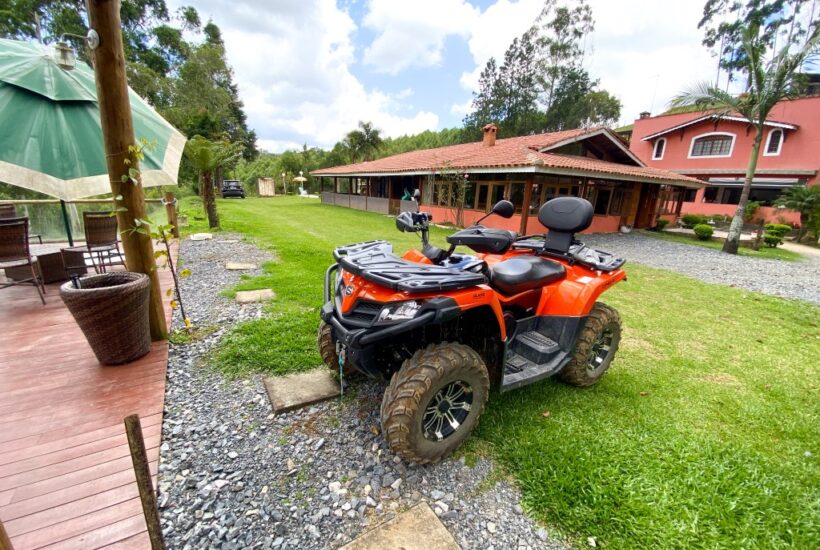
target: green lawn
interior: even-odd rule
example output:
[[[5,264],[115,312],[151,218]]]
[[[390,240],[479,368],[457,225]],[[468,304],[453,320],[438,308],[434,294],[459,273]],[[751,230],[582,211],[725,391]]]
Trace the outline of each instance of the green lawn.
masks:
[[[669,272],[627,264],[629,279],[604,295],[607,302],[619,309],[624,322],[624,339],[610,373],[594,388],[576,389],[549,380],[506,394],[494,393],[470,449],[488,453],[520,483],[527,512],[581,546],[593,535],[601,548],[815,548],[820,532],[819,403],[820,307],[704,283]],[[278,260],[266,265],[266,275],[244,281],[239,288],[273,287],[278,297],[268,307],[269,317],[242,325],[230,334],[214,359],[215,366],[234,376],[260,370],[279,373],[307,369],[321,364],[314,345],[324,275],[334,245],[384,237],[401,249],[416,243],[416,236],[398,233],[389,217],[322,205],[313,199],[279,198],[219,202],[224,230],[240,231],[277,254]],[[435,229],[431,239],[441,243],[445,231]],[[189,230],[204,228],[197,219]]]
[[[707,241],[698,240],[694,235],[679,233],[648,231],[641,230],[641,234],[651,237],[679,243],[710,248],[716,250],[721,250],[723,245],[723,240],[714,238]],[[803,256],[795,252],[778,247],[772,248],[763,246],[758,251],[746,246],[741,246],[738,251],[739,255],[767,259],[777,259],[787,261],[801,261],[805,259]]]

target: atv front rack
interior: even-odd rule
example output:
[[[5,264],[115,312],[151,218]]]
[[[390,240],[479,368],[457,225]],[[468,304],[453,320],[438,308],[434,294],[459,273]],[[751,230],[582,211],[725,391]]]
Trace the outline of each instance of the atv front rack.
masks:
[[[369,241],[344,246],[335,249],[333,255],[342,269],[377,284],[399,291],[414,293],[449,291],[476,286],[487,282],[484,274],[439,266],[422,264],[409,261],[394,254],[391,243],[384,241]]]

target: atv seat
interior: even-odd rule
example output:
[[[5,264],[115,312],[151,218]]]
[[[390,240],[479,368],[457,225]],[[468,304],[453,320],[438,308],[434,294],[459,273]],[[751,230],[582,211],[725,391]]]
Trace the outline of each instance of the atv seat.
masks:
[[[491,285],[506,295],[512,295],[543,286],[562,279],[567,275],[564,266],[560,263],[536,256],[519,256],[496,263],[492,268],[490,278]]]

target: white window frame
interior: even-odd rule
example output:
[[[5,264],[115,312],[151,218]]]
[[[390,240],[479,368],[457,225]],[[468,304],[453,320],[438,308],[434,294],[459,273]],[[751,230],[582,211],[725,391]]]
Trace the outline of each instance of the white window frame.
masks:
[[[710,132],[697,135],[693,137],[690,143],[688,158],[691,159],[701,159],[724,158],[728,158],[732,156],[734,147],[736,140],[736,134],[725,132]],[[695,143],[700,138],[708,137],[710,136],[727,136],[731,138],[729,153],[725,155],[714,155],[706,156],[702,155],[696,156],[692,155]]]
[[[769,131],[763,152],[763,156],[778,156],[780,155],[785,137],[785,133],[783,129],[778,128],[774,128]],[[780,132],[781,137],[778,146],[777,151],[772,153],[768,152],[769,146],[772,136],[776,132]]]
[[[653,149],[652,160],[662,160],[665,154],[667,145],[667,138],[658,138],[653,145]],[[659,142],[663,142],[663,149],[660,156],[656,156],[657,148]]]

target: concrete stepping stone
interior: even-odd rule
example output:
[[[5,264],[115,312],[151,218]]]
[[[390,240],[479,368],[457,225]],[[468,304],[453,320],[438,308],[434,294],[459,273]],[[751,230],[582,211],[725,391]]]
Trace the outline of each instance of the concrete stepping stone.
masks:
[[[231,262],[226,262],[226,270],[252,270],[257,268],[257,265],[253,263]]]
[[[258,289],[260,290],[242,291],[237,291],[235,299],[237,303],[245,304],[269,300],[274,298],[275,294],[272,289]]]
[[[217,242],[221,244],[235,244],[240,242],[239,240],[235,239],[229,239],[225,240],[218,240]]]
[[[274,377],[264,378],[264,384],[273,408],[274,414],[278,414],[311,405],[340,395],[340,385],[328,369],[315,369],[307,372]]]
[[[459,546],[426,502],[421,502],[389,520],[368,531],[341,548],[341,550],[455,550],[459,550]]]
[[[211,240],[213,237],[213,235],[209,233],[195,233],[197,234],[192,234],[189,238],[193,241],[198,241]]]

